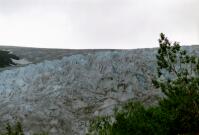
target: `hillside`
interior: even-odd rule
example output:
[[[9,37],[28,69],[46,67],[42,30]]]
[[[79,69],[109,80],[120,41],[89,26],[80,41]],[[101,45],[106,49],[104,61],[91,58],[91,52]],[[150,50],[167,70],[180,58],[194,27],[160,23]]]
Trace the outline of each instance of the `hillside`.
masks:
[[[24,58],[33,63],[21,66],[15,66],[9,70],[4,69],[0,74],[0,126],[2,129],[4,123],[8,122],[13,122],[17,120],[21,121],[24,126],[26,134],[30,134],[34,132],[48,131],[50,135],[84,135],[88,124],[88,120],[95,116],[112,114],[114,106],[130,99],[140,100],[147,105],[154,104],[156,103],[156,97],[160,97],[163,96],[161,92],[152,86],[151,80],[156,74],[156,60],[155,62],[156,49],[119,50],[59,50],[39,49],[8,47],[8,49],[21,58]],[[191,53],[198,54],[198,50],[193,47],[185,47]]]

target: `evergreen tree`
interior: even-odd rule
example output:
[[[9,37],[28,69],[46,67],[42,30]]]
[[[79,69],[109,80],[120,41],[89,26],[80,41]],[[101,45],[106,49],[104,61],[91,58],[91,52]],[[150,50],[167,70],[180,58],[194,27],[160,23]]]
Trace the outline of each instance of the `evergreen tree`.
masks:
[[[158,74],[158,81],[154,81],[157,87],[160,87],[162,91],[167,97],[160,102],[160,107],[170,115],[170,121],[172,121],[170,132],[176,134],[180,134],[195,132],[199,132],[199,58],[195,56],[187,54],[187,52],[180,47],[179,43],[175,42],[172,46],[171,44],[164,34],[161,34],[159,41],[160,47],[158,51],[157,57],[157,61],[158,67],[157,66]]]

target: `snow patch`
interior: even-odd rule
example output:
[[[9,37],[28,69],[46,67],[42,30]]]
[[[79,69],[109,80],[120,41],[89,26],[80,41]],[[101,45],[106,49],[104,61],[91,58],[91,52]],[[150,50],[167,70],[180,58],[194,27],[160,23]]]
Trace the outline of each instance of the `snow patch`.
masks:
[[[25,59],[15,60],[16,59],[11,59],[15,64],[24,65],[30,64],[31,62]]]

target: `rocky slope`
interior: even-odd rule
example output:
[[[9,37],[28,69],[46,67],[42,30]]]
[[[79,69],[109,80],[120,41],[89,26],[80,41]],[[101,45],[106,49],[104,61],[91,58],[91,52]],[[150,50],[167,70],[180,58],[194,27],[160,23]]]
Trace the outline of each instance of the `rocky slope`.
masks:
[[[24,126],[25,131],[27,135],[31,134],[34,132],[47,131],[51,135],[84,135],[88,124],[88,120],[97,115],[110,115],[114,106],[130,99],[139,100],[143,101],[146,104],[154,104],[157,96],[162,96],[161,92],[152,86],[151,79],[155,76],[156,66],[155,56],[157,49],[138,49],[136,50],[111,50],[92,51],[84,53],[66,55],[62,58],[55,60],[47,60],[10,70],[5,70],[0,73],[0,127],[3,127],[3,124],[7,122],[14,122],[17,120],[21,121]],[[187,48],[192,52],[195,50],[193,49]]]

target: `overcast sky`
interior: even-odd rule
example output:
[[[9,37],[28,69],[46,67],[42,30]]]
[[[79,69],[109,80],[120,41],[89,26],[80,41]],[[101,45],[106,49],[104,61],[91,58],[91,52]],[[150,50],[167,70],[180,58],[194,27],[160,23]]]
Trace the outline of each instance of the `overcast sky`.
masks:
[[[35,47],[58,48],[69,48],[74,49],[81,48],[118,48],[122,49],[131,48],[146,48],[159,46],[157,41],[160,31],[164,33],[172,40],[178,41],[184,45],[199,44],[199,0],[0,0],[0,45],[29,46]]]

